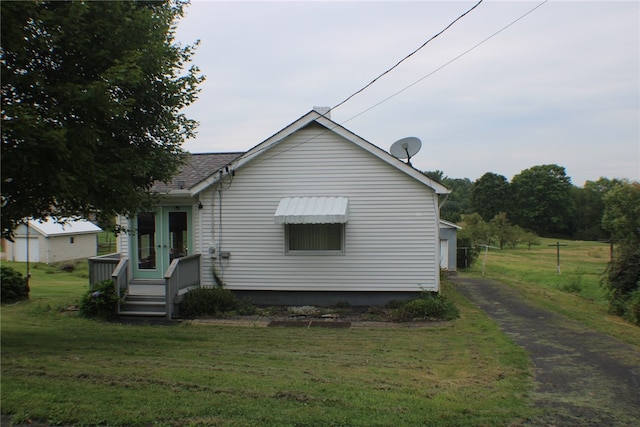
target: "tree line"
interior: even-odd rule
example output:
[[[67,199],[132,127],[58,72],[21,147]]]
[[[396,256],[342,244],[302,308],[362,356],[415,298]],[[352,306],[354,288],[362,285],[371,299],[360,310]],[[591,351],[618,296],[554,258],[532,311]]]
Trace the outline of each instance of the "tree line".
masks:
[[[441,182],[451,189],[451,194],[446,197],[441,210],[441,218],[454,222],[461,222],[465,216],[476,213],[485,221],[489,223],[496,215],[504,214],[509,223],[543,237],[557,237],[581,240],[609,240],[612,234],[603,227],[602,220],[605,209],[605,195],[617,186],[629,185],[628,181],[616,179],[600,178],[596,181],[587,181],[582,188],[572,185],[571,180],[567,175],[564,167],[552,164],[534,166],[517,174],[510,181],[504,176],[491,172],[487,172],[474,182],[467,178],[449,178],[441,171],[423,172],[428,176]]]
[[[460,179],[446,177],[442,171],[425,172],[426,175],[447,185],[452,191],[442,202],[441,215],[443,219],[464,224],[463,232],[459,233],[458,245],[469,248],[471,256],[478,253],[477,244],[515,247],[523,243],[530,246],[537,243],[538,236],[613,242],[615,246],[614,255],[603,275],[603,284],[608,291],[610,311],[640,325],[640,183],[617,179],[600,178],[595,181],[587,181],[582,188],[573,186],[563,167],[553,164],[534,166],[513,177],[511,181],[501,175],[488,172],[472,183],[468,178]]]

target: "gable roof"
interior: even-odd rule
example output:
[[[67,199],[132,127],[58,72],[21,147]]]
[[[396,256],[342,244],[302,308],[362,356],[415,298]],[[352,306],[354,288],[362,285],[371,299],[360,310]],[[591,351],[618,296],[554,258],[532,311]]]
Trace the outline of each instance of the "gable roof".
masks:
[[[328,132],[333,132],[372,154],[397,169],[431,188],[438,194],[447,194],[451,191],[442,184],[428,177],[424,174],[411,166],[392,156],[392,155],[348,130],[318,111],[312,110],[283,129],[228,163],[230,169],[235,170],[240,169],[289,136],[312,123],[315,122],[326,128]],[[192,195],[198,194],[220,178],[219,170],[223,167],[213,171],[196,185],[189,188]]]
[[[208,177],[216,173],[235,159],[242,155],[244,152],[230,152],[226,153],[196,153],[188,154],[187,160],[178,173],[169,183],[155,182],[151,190],[159,193],[167,193],[171,191],[189,189]]]
[[[29,220],[29,226],[40,234],[46,237],[61,235],[94,234],[103,230],[86,219],[76,219],[70,218],[66,223],[63,219],[63,223],[56,222],[51,218],[49,217],[45,220]]]

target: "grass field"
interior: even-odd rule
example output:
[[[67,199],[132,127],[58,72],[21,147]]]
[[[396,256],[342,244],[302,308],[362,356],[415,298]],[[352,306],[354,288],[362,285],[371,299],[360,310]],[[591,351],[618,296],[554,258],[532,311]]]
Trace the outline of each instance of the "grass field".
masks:
[[[45,266],[31,267],[31,301],[2,307],[2,370],[1,385],[2,413],[15,423],[46,422],[56,425],[184,426],[485,426],[516,425],[533,413],[526,400],[531,388],[530,366],[525,352],[502,335],[493,322],[448,287],[446,291],[459,307],[463,317],[451,322],[435,323],[429,328],[301,329],[183,324],[167,326],[104,323],[81,318],[69,309],[88,288],[83,270],[67,274]]]
[[[69,273],[45,265],[31,266],[31,300],[2,308],[2,370],[1,385],[2,413],[15,422],[42,421],[57,425],[196,426],[518,426],[534,413],[528,402],[532,384],[529,361],[524,351],[501,334],[494,323],[446,284],[443,291],[459,306],[462,318],[449,322],[436,322],[429,328],[339,329],[296,329],[190,324],[168,325],[104,323],[80,318],[71,308],[88,288],[86,267]],[[561,274],[557,275],[555,240],[547,240],[531,249],[489,250],[484,267],[484,275],[518,288],[531,301],[562,313],[593,328],[640,347],[640,329],[606,313],[606,298],[599,281],[609,258],[609,245],[589,242],[561,242]],[[470,271],[458,274],[482,275],[483,256]],[[24,264],[11,264],[24,272]]]

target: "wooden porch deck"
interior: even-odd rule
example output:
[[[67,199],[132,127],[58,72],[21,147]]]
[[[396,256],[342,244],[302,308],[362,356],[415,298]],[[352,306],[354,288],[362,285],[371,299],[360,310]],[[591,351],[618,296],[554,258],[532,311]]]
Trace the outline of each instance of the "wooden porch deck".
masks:
[[[116,287],[119,296],[124,296],[124,301],[119,305],[118,314],[125,316],[162,316],[170,320],[177,309],[177,305],[184,295],[189,290],[200,286],[200,258],[199,254],[174,259],[162,279],[140,279],[132,278],[127,258],[120,258],[120,254],[110,254],[105,256],[89,258],[90,285],[103,280],[112,280]]]

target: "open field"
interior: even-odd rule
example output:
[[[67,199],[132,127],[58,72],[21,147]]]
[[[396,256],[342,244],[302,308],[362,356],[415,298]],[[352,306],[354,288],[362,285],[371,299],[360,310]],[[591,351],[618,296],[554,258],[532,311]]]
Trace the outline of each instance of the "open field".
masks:
[[[485,277],[500,281],[517,288],[531,301],[578,321],[599,332],[608,334],[630,344],[640,346],[640,328],[632,325],[617,316],[609,315],[607,311],[608,304],[605,290],[601,284],[602,275],[610,259],[610,245],[605,243],[548,239],[541,239],[541,244],[528,249],[524,245],[514,249],[489,249],[485,260],[484,251],[470,270],[461,275],[482,276],[483,264]],[[564,246],[560,246],[560,275],[557,271],[557,242]]]
[[[527,400],[531,387],[530,365],[525,352],[507,339],[488,318],[448,287],[447,291],[462,311],[460,320],[437,323],[425,328],[297,329],[183,324],[168,326],[105,323],[78,318],[75,312],[66,311],[88,287],[82,274],[53,272],[47,267],[32,268],[32,300],[2,308],[2,413],[16,423],[37,422],[80,425],[237,426],[385,426],[389,425],[470,426],[517,425],[534,413]]]

